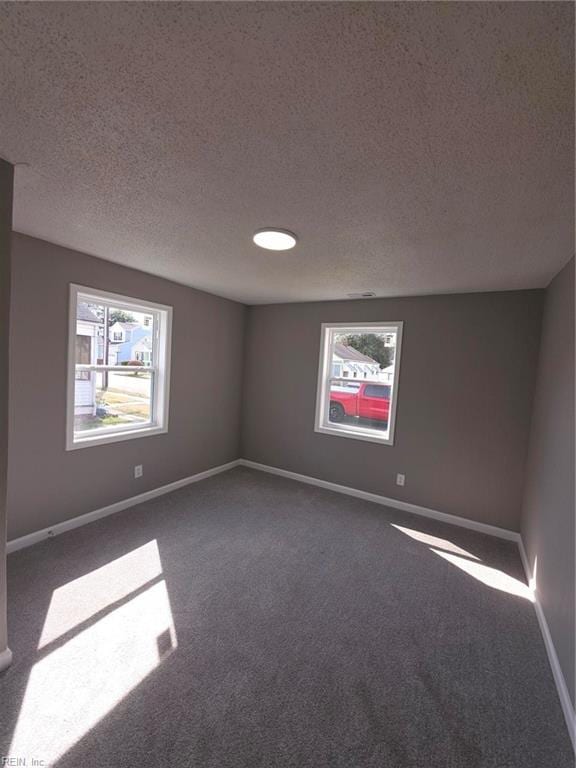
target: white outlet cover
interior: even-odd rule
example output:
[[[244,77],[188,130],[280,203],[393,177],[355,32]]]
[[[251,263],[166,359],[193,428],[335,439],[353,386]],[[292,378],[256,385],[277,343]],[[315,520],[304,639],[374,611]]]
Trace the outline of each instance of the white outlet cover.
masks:
[[[405,484],[405,476],[406,475],[398,473],[400,474],[397,474],[396,484],[399,486],[404,486]]]
[[[143,466],[141,465],[136,465],[134,468],[134,477],[137,478],[142,477],[143,473]]]

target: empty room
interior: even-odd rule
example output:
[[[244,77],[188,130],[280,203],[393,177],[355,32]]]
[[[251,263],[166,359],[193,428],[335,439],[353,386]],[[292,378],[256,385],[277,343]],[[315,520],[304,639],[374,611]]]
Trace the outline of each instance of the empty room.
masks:
[[[573,2],[48,2],[0,2],[0,766],[100,768],[575,768],[575,134],[575,8]]]

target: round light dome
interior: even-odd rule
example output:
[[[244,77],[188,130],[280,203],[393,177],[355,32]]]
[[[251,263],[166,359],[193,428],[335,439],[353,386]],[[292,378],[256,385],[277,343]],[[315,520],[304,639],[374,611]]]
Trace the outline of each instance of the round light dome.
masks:
[[[256,232],[253,237],[254,243],[260,247],[270,250],[274,250],[279,251],[291,249],[296,245],[297,240],[294,234],[286,230],[271,228],[264,228]]]

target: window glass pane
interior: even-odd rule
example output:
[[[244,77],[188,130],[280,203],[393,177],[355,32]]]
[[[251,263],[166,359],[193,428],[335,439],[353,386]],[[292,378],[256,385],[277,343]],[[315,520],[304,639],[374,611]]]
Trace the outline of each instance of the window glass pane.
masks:
[[[77,323],[86,323],[95,326],[103,326],[103,321],[104,307],[97,303],[79,299],[77,305],[77,310],[76,315]]]
[[[154,374],[136,366],[125,371],[91,372],[88,381],[77,381],[75,389],[75,415],[74,424],[76,433],[83,433],[94,429],[137,426],[150,423],[153,381]]]
[[[325,343],[329,344],[324,396],[325,412],[322,416],[323,423],[348,433],[369,434],[385,439],[389,438],[392,407],[394,378],[396,362],[397,332],[396,327],[384,326],[365,328],[357,326],[328,329]]]
[[[140,367],[152,366],[153,362],[153,336],[155,329],[155,317],[153,313],[145,313],[134,311],[129,311],[111,306],[107,309],[108,329],[108,343],[105,352],[106,364]]]
[[[81,364],[92,364],[96,363],[103,336],[103,306],[87,301],[79,300],[76,309],[76,329],[75,362]],[[77,381],[89,381],[91,373],[83,371],[77,371],[75,377]]]

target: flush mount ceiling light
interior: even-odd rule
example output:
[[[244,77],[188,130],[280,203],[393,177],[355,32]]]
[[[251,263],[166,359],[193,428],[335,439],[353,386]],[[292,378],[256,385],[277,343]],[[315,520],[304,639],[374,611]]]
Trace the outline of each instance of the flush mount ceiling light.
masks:
[[[275,228],[264,228],[255,232],[253,239],[254,243],[260,247],[270,250],[275,250],[279,251],[291,249],[296,245],[297,239],[294,234],[286,230]]]

